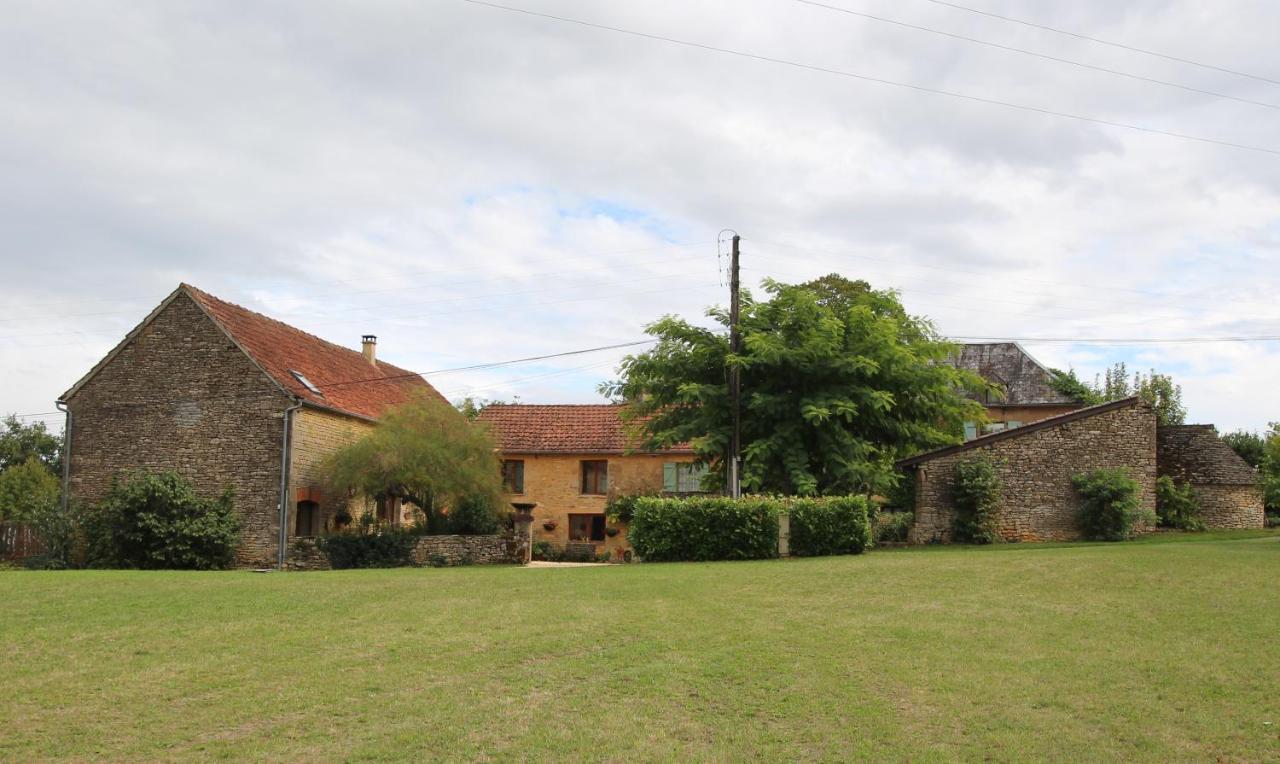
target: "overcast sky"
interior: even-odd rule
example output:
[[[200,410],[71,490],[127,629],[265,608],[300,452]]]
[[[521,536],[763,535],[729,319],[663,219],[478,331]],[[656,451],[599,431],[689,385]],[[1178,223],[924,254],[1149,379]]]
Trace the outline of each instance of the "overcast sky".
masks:
[[[1021,338],[1170,338],[1280,335],[1280,155],[1029,112],[448,0],[344,3],[11,2],[0,31],[0,412],[41,413],[182,280],[347,346],[377,333],[381,358],[414,370],[428,371],[642,339],[644,325],[667,312],[699,317],[705,305],[726,301],[716,237],[726,227],[743,234],[744,280],[802,280],[832,271],[901,290],[906,305],[951,336]],[[580,0],[504,0],[521,8],[833,70],[1280,152],[1280,85],[1098,44],[922,0],[830,0],[827,4],[1134,75],[1125,77],[785,0],[605,3]],[[1272,2],[963,0],[976,8],[1280,81],[1280,4]],[[1113,345],[1028,342],[1034,356],[1089,378],[1115,360],[1172,373],[1184,388],[1191,421],[1254,429],[1280,418],[1280,342]],[[624,350],[430,378],[443,393],[537,402],[591,402]]]

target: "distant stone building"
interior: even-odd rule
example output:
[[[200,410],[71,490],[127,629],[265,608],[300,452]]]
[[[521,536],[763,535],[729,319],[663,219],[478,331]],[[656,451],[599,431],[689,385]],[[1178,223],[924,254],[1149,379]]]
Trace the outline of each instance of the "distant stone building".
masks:
[[[903,460],[899,464],[915,482],[915,522],[909,536],[912,543],[950,542],[955,515],[953,489],[957,464],[985,454],[994,461],[1003,487],[999,526],[1002,538],[1011,541],[1071,540],[1080,537],[1081,501],[1072,484],[1072,476],[1099,468],[1121,468],[1139,483],[1141,506],[1154,514],[1156,477],[1163,475],[1193,486],[1201,501],[1201,517],[1208,528],[1264,528],[1264,512],[1257,474],[1207,425],[1159,427],[1152,407],[1135,397],[1069,412]]]
[[[1052,384],[1052,373],[1016,342],[964,344],[952,362],[954,366],[977,374],[996,387],[996,391],[979,396],[971,396],[985,407],[989,421],[985,425],[966,423],[965,440],[987,434],[1015,428],[1082,408],[1085,404],[1057,390]]]
[[[623,405],[609,404],[561,405],[497,404],[484,407],[477,420],[491,428],[502,455],[505,486],[513,502],[534,503],[533,541],[549,542],[560,549],[571,543],[592,545],[597,551],[620,557],[630,549],[625,526],[617,526],[613,536],[604,511],[610,495],[637,493],[687,493],[700,491],[701,470],[693,464],[695,457],[691,448],[681,447],[658,452],[636,451],[620,416]]]
[[[420,395],[442,398],[421,376],[376,359],[376,337],[364,336],[362,352],[345,348],[182,284],[61,398],[68,410],[69,497],[87,505],[101,498],[117,475],[134,469],[174,470],[192,480],[199,491],[210,495],[232,486],[243,527],[238,565],[264,567],[284,564],[293,538],[314,536],[334,527],[348,498],[324,496],[318,468],[325,455],[366,433],[384,410]],[[370,508],[388,523],[405,521],[406,509],[393,498]]]
[[[1161,426],[1158,430],[1158,461],[1160,474],[1170,476],[1175,482],[1192,486],[1201,504],[1201,517],[1209,528],[1264,528],[1265,518],[1263,501],[1258,472],[1246,462],[1225,442],[1220,438],[1212,425],[1184,425],[1180,426]]]
[[[1156,452],[1156,417],[1153,409],[1136,397],[1066,413],[1017,428],[982,436],[960,445],[925,453],[899,463],[915,481],[915,522],[909,536],[912,543],[951,542],[955,514],[953,492],[956,464],[985,454],[995,463],[1003,488],[999,532],[1006,541],[1059,541],[1079,538],[1081,501],[1071,482],[1074,475],[1100,468],[1122,468],[1139,483],[1141,507],[1155,514]]]

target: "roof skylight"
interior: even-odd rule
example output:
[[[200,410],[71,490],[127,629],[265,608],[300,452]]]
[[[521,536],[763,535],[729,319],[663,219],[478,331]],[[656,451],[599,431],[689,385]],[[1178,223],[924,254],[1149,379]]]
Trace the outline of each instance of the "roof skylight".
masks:
[[[304,375],[300,372],[290,368],[290,373],[308,390],[314,394],[321,396],[324,395],[322,391]]]

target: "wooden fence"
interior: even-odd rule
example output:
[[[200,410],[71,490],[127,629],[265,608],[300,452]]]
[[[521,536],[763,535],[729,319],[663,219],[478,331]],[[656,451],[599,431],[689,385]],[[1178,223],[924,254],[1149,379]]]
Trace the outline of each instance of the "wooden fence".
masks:
[[[0,523],[0,561],[6,561],[19,562],[28,557],[44,553],[46,549],[43,541],[32,527],[25,525]]]

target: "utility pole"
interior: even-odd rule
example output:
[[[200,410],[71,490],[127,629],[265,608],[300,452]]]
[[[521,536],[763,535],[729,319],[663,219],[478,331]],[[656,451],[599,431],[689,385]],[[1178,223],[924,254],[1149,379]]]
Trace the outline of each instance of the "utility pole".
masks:
[[[741,493],[741,430],[740,413],[741,382],[739,366],[735,363],[730,365],[728,372],[732,414],[732,430],[730,442],[728,469],[728,493],[731,498],[739,498]],[[732,239],[730,290],[730,353],[735,356],[741,351],[741,339],[739,327],[740,255],[740,236],[735,233]]]

